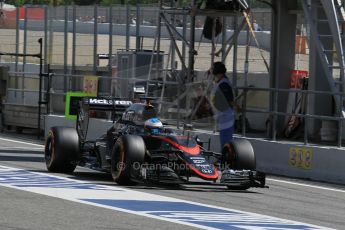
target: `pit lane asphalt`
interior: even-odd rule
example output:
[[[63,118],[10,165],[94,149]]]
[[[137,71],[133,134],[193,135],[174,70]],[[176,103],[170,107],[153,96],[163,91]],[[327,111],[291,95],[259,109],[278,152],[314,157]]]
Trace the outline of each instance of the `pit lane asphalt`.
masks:
[[[141,185],[127,188],[143,192],[177,198],[206,204],[267,215],[337,229],[344,229],[345,223],[345,186],[270,176],[268,176],[267,184],[271,187],[269,189],[253,188],[246,191],[230,191],[223,187],[199,185],[185,185],[180,187],[164,186],[155,186]],[[90,230],[95,229],[194,229],[191,227],[106,209],[100,208],[18,190],[0,187],[0,229],[8,230],[17,229],[33,230],[40,229],[61,229],[65,230],[76,229]],[[47,173],[43,158],[43,146],[41,141],[23,140],[38,145],[30,145],[22,143],[18,136],[0,134],[0,165],[33,171]],[[99,184],[117,186],[112,181],[109,175],[78,167],[73,175],[55,174],[61,176],[81,180],[89,181]]]

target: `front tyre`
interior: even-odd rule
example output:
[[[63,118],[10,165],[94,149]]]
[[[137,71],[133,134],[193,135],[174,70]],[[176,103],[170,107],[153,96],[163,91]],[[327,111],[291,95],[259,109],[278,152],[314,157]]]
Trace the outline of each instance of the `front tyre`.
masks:
[[[137,176],[140,172],[140,168],[144,160],[146,151],[146,147],[143,138],[139,136],[131,135],[126,135],[119,137],[114,145],[111,156],[111,173],[113,180],[117,183],[121,185],[130,185],[135,184],[133,177]]]
[[[48,136],[46,140],[45,147],[45,160],[47,169],[51,172],[64,173],[70,173],[74,171],[77,165],[78,156],[79,152],[79,138],[77,133],[74,128],[64,127],[52,127],[49,131]]]
[[[251,144],[248,140],[244,139],[236,139],[225,145],[222,152],[223,158],[223,165],[227,165],[232,170],[247,171],[245,170],[256,171],[256,161],[255,154],[253,148]],[[238,184],[231,185],[226,187],[231,190],[248,190],[251,186],[251,182],[246,180],[239,182],[242,180],[238,178]]]
[[[256,170],[256,161],[255,154],[253,148],[251,144],[248,140],[244,139],[235,139],[225,145],[222,151],[223,158],[223,162],[222,163],[226,165],[229,165],[231,169],[240,170]]]

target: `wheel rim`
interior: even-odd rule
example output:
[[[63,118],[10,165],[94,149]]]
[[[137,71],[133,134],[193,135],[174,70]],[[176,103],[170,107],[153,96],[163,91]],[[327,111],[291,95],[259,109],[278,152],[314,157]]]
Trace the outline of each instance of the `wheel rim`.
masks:
[[[77,125],[77,131],[80,138],[84,141],[86,139],[88,130],[89,116],[88,112],[85,112],[84,109],[81,109],[79,112],[78,116]]]
[[[115,181],[118,180],[121,174],[124,170],[126,166],[125,167],[124,160],[124,151],[123,142],[122,140],[118,140],[114,146],[112,156],[111,167],[112,171],[111,169],[112,176]]]
[[[47,165],[49,166],[51,163],[52,158],[53,154],[53,142],[51,137],[50,136],[47,140],[45,151],[45,160]]]

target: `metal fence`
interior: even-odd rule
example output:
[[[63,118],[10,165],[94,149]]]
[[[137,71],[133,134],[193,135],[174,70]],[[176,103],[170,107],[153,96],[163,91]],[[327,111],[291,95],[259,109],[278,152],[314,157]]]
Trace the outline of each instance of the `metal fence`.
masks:
[[[196,21],[202,23],[196,27],[197,34],[195,47],[197,52],[195,63],[196,76],[193,83],[184,84],[181,74],[182,62],[172,56],[172,40],[166,31],[161,34],[159,48],[162,53],[162,62],[157,70],[151,61],[137,66],[131,62],[130,76],[128,68],[118,66],[126,59],[121,51],[144,50],[153,57],[157,44],[158,6],[113,6],[109,7],[89,6],[40,7],[36,6],[26,6],[0,20],[0,53],[34,54],[39,52],[38,38],[43,38],[44,43],[43,47],[45,70],[48,71],[48,64],[55,74],[52,79],[51,90],[51,113],[63,114],[65,95],[67,91],[83,91],[83,80],[85,76],[98,76],[98,95],[105,96],[135,97],[134,88],[144,86],[146,96],[157,96],[162,117],[180,127],[185,120],[191,121],[197,127],[211,130],[215,130],[211,113],[204,116],[196,116],[199,104],[207,110],[209,105],[201,100],[209,91],[213,80],[205,73],[211,64],[211,43],[201,37],[205,16],[197,16]],[[232,69],[235,90],[238,95],[243,91],[243,116],[238,118],[240,126],[237,131],[244,135],[251,135],[260,132],[260,136],[266,136],[267,123],[275,124],[275,119],[281,116],[286,118],[292,116],[304,118],[304,130],[299,138],[309,144],[308,124],[312,119],[333,120],[337,122],[337,139],[332,141],[340,147],[342,140],[342,118],[332,116],[320,116],[308,113],[300,114],[270,110],[268,103],[270,97],[274,99],[281,93],[292,94],[296,91],[269,88],[269,76],[261,55],[268,61],[270,57],[269,45],[263,46],[264,40],[270,45],[271,12],[266,10],[254,10],[251,16],[261,28],[256,34],[261,43],[263,50],[259,50],[253,40],[250,47],[246,45],[248,33],[244,29],[240,34],[238,44],[232,49],[237,55],[229,55],[225,62],[230,73]],[[10,77],[7,92],[7,102],[22,105],[37,105],[38,91],[38,59],[33,57],[22,57],[14,55],[0,55],[1,62],[11,66]],[[308,70],[308,46],[305,52],[296,56],[296,68]],[[226,17],[227,30],[231,33],[236,23],[240,25],[240,18]],[[184,25],[179,25],[183,18],[179,15],[175,17],[178,29],[189,29],[190,23],[187,17]],[[281,137],[273,125],[268,136],[274,139]],[[303,18],[299,17],[298,31],[307,31]],[[222,38],[218,37],[216,43],[216,50],[221,48]],[[255,122],[249,131],[245,118]],[[323,94],[324,92],[303,91],[302,94]],[[145,73],[140,77],[133,73],[142,72],[143,68]],[[182,47],[182,42],[177,39],[177,46]],[[188,59],[188,51],[183,58]],[[298,35],[306,36],[306,33]]]

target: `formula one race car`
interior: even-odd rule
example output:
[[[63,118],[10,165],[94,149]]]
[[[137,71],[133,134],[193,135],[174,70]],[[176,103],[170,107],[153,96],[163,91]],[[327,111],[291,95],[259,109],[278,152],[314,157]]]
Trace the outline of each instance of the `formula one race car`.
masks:
[[[145,98],[146,103],[133,103],[129,101],[112,98],[88,98],[80,99],[76,123],[76,128],[62,127],[53,127],[49,130],[45,146],[45,158],[47,169],[52,172],[70,173],[74,171],[77,165],[111,173],[113,180],[120,185],[130,185],[140,182],[148,182],[173,183],[178,184],[191,183],[191,177],[201,178],[203,182],[208,181],[226,186],[230,189],[243,190],[253,187],[265,187],[265,173],[257,172],[254,152],[250,142],[244,139],[237,139],[228,144],[221,153],[210,151],[203,147],[204,143],[189,133],[187,135],[179,134],[164,126],[157,116],[155,108],[150,102],[150,98]],[[110,128],[99,138],[95,140],[87,140],[87,133],[89,122],[96,113],[103,114],[103,117],[112,117],[113,121]]]

